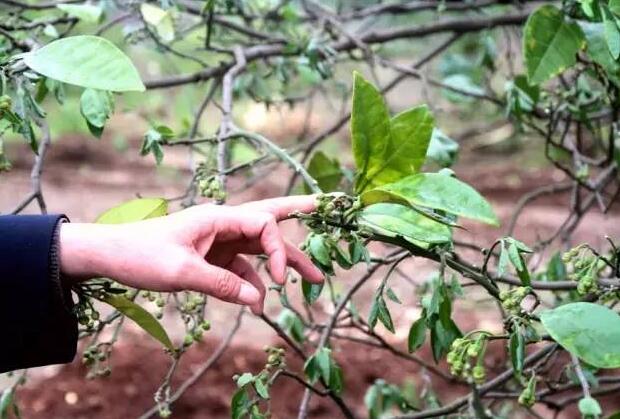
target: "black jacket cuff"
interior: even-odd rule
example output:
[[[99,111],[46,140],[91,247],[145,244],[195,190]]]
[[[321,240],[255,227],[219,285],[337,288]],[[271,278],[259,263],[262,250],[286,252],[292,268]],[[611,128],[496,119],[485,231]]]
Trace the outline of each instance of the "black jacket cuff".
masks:
[[[2,344],[0,346],[0,372],[45,365],[70,362],[75,356],[77,344],[77,321],[72,311],[73,303],[69,286],[63,283],[60,275],[59,258],[59,229],[62,222],[67,220],[64,215],[20,216],[0,216],[0,324],[3,330]]]

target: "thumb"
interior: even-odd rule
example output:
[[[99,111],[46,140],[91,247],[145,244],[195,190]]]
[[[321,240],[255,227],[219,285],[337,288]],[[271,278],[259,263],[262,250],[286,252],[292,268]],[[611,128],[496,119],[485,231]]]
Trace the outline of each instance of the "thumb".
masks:
[[[207,294],[221,300],[228,302],[245,305],[253,305],[258,303],[261,299],[261,294],[256,288],[232,272],[222,268],[212,265],[197,257],[198,260],[191,274],[184,281],[184,285],[189,289]]]

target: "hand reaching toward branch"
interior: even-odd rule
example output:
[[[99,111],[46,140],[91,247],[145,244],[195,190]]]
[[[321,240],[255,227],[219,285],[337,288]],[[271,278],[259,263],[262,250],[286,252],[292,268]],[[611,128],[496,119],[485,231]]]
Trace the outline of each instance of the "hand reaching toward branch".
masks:
[[[264,283],[245,255],[267,255],[270,274],[275,283],[285,285],[287,265],[291,267],[311,283],[323,282],[323,275],[302,251],[283,237],[277,223],[287,218],[291,212],[311,212],[315,207],[315,196],[294,196],[253,202],[235,206],[201,205],[168,216],[127,224],[114,225],[70,223],[62,225],[60,233],[60,258],[61,272],[68,277],[82,279],[94,277],[109,277],[134,288],[162,291],[194,290],[228,302],[249,305],[255,314],[262,313],[266,291]]]

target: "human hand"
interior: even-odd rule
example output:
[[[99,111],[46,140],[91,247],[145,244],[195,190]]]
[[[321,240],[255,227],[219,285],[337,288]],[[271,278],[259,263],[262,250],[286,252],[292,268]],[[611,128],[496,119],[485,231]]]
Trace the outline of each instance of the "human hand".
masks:
[[[287,265],[293,268],[305,279],[314,283],[323,282],[323,275],[302,251],[283,238],[276,223],[287,218],[291,212],[309,212],[315,209],[315,196],[293,196],[252,202],[236,206],[200,205],[166,216],[133,223],[113,225],[68,223],[60,227],[60,264],[62,274],[72,278],[108,277],[131,287],[158,291],[172,291],[191,290],[201,292],[225,301],[248,305],[255,314],[262,313],[266,291],[264,283],[245,255],[267,254],[270,275],[277,284],[285,285]]]

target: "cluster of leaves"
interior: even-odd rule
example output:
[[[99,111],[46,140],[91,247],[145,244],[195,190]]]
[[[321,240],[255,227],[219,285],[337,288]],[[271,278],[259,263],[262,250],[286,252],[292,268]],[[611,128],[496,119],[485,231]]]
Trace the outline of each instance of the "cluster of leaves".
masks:
[[[457,157],[458,145],[438,128],[428,106],[416,106],[393,116],[380,91],[358,73],[354,74],[350,127],[354,168],[343,167],[338,160],[320,151],[313,154],[307,166],[308,178],[314,178],[323,192],[316,213],[299,216],[311,230],[303,246],[319,268],[330,277],[363,262],[370,267],[375,259],[366,246],[374,241],[395,245],[402,252],[376,289],[366,320],[349,300],[345,306],[355,324],[374,337],[379,323],[392,334],[396,330],[389,304],[403,304],[390,283],[392,273],[404,258],[414,254],[440,262],[440,270],[422,288],[420,317],[409,327],[408,352],[415,353],[429,339],[435,363],[447,359],[453,375],[477,390],[486,384],[485,350],[489,341],[504,342],[522,406],[531,407],[537,402],[536,384],[547,379],[544,366],[526,364],[527,345],[552,339],[582,363],[566,367],[573,383],[576,369],[583,368],[593,381],[598,369],[620,368],[620,318],[612,308],[619,298],[616,284],[606,280],[618,278],[618,251],[603,256],[586,244],[551,258],[545,268],[533,273],[527,258],[536,250],[511,237],[500,238],[486,253],[482,269],[460,264],[452,238],[460,216],[495,226],[499,222],[487,200],[448,169]],[[491,97],[522,128],[541,129],[537,122],[542,118],[550,140],[560,119],[568,119],[588,127],[598,142],[614,151],[615,128],[600,128],[592,115],[617,106],[620,81],[620,2],[613,0],[566,0],[558,4],[546,4],[532,12],[523,30],[524,73],[507,79],[503,98],[490,96],[489,72],[497,71],[497,49],[490,31],[463,39],[460,54],[446,53],[438,67],[442,94],[449,102],[471,108],[478,99]],[[132,62],[110,41],[93,35],[62,37],[52,23],[40,29],[52,42],[21,54],[12,54],[11,44],[20,46],[23,38],[3,40],[0,46],[0,170],[10,168],[1,143],[5,130],[21,134],[36,153],[39,139],[38,129],[46,115],[40,104],[48,94],[63,103],[66,84],[81,87],[80,112],[90,132],[99,138],[114,109],[116,93],[146,90]],[[245,95],[268,105],[281,100],[289,102],[300,86],[316,86],[333,77],[338,54],[326,37],[310,25],[295,2],[249,2],[208,0],[196,13],[206,20],[205,47],[232,53],[240,34],[231,35],[221,26],[211,24],[217,16],[240,16],[242,25],[261,15],[260,24],[245,28],[282,47],[282,55],[247,63],[247,70],[235,78],[233,89],[237,96]],[[114,340],[96,342],[102,329],[125,315],[162,344],[175,360],[211,326],[205,318],[205,296],[188,293],[174,296],[128,290],[104,278],[76,288],[80,299],[75,311],[83,327],[80,335],[95,337],[82,356],[94,377],[110,374],[108,361]],[[294,342],[315,347],[304,363],[305,386],[319,386],[336,398],[344,391],[345,372],[338,364],[328,337],[316,344],[309,338],[317,328],[289,303],[286,289],[278,290],[283,309],[277,323]],[[232,417],[268,418],[271,385],[286,368],[283,349],[267,348],[268,358],[264,370],[233,377],[238,388],[232,399]],[[178,6],[164,0],[158,4],[138,1],[130,6],[143,23],[125,30],[126,41],[133,43],[152,38],[160,51],[179,53],[171,48],[185,36]],[[461,275],[482,284],[502,309],[504,328],[502,334],[481,330],[462,331],[452,317],[455,299],[464,294],[459,281]],[[432,391],[422,396],[379,379],[366,391],[365,404],[372,419],[397,410],[404,413],[440,406]],[[129,222],[167,214],[166,199],[137,199],[104,213],[97,222],[106,223]],[[548,155],[556,163],[573,162],[573,171],[561,166],[586,188],[597,159],[587,159],[564,144],[548,142],[559,156]],[[208,154],[192,178],[202,195],[224,201],[227,192]],[[181,135],[165,125],[155,124],[145,135],[140,154],[152,154],[159,165],[164,159],[164,147]],[[102,4],[59,4],[54,11],[70,22],[101,23],[105,16]],[[182,342],[175,346],[159,321],[167,304],[175,304],[187,331]],[[537,284],[551,285],[567,279],[578,282],[574,291],[554,293],[556,308],[541,310]],[[598,417],[603,413],[597,401],[585,392],[578,406],[585,417]],[[323,287],[300,281],[305,303],[310,306],[321,298]],[[0,415],[15,408],[13,386],[0,396]],[[115,312],[103,319],[96,308],[99,301],[114,307]],[[330,296],[336,308],[343,297],[329,279]],[[158,399],[160,416],[171,415],[166,397]],[[471,403],[478,416],[487,416],[476,400]],[[331,87],[344,95],[347,89],[336,80]],[[199,54],[189,58],[201,62]]]

